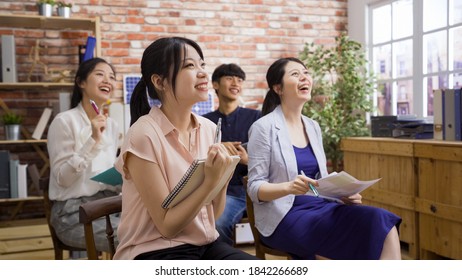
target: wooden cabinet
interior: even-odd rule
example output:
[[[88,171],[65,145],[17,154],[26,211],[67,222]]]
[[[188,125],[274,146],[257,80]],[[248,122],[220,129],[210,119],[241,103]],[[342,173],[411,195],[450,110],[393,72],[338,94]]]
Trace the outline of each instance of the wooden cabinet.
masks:
[[[419,258],[418,245],[418,222],[414,199],[417,194],[416,160],[413,154],[413,142],[404,140],[395,140],[391,138],[350,138],[342,140],[342,149],[344,153],[344,170],[359,179],[364,180],[369,180],[378,178],[382,178],[379,182],[363,192],[363,204],[384,208],[398,215],[402,218],[402,223],[400,227],[400,240],[409,246],[409,257],[413,259]]]
[[[440,141],[436,142],[415,142],[415,155],[418,160],[418,177],[419,193],[416,199],[416,210],[419,215],[420,252],[422,258],[433,258],[437,255],[453,259],[462,259],[462,142],[451,142]]]
[[[382,178],[377,184],[362,193],[364,204],[381,207],[391,211],[402,217],[403,221],[400,228],[400,239],[409,246],[409,257],[413,259],[445,258],[462,259],[462,142],[456,142],[425,140],[410,140],[387,138],[371,138],[359,137],[342,139],[342,149],[344,153],[344,170],[361,180],[366,180],[378,178]]]

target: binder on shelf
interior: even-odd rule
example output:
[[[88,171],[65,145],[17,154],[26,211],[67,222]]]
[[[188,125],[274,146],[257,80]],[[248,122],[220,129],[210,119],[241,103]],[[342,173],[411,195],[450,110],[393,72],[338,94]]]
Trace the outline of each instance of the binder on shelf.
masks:
[[[52,113],[52,109],[48,108],[45,108],[36,126],[32,135],[32,138],[38,140],[40,140],[47,125]]]
[[[1,35],[1,43],[2,41],[1,48],[1,81],[5,83],[17,83],[16,55],[16,51],[14,35]]]
[[[461,90],[460,88],[458,89],[454,89],[454,112],[455,118],[454,122],[455,140],[457,141],[461,141],[462,139],[462,115],[461,111],[462,103]]]
[[[10,157],[10,198],[17,198],[19,197],[18,190],[18,176],[19,160],[18,155],[14,154],[11,154]]]
[[[94,52],[96,44],[96,38],[91,36],[88,36],[87,41],[85,47],[85,52],[83,57],[83,61],[89,60],[90,59],[94,57]]]
[[[59,93],[59,110],[58,112],[62,112],[66,111],[70,109],[70,105],[71,95],[69,92],[63,92]],[[56,115],[58,113],[56,112],[55,112]]]
[[[205,159],[196,159],[189,167],[187,171],[165,199],[162,204],[162,208],[170,208],[175,206],[189,195],[202,184],[205,176],[204,170],[205,163]],[[226,187],[225,184],[229,178],[233,175],[235,169],[240,160],[240,156],[232,156],[233,160],[232,164],[229,167],[221,178],[219,182],[215,187],[215,188],[210,194],[211,199],[215,198],[222,188]],[[208,204],[211,201],[207,201]]]
[[[434,122],[433,127],[433,138],[436,140],[443,140],[443,119],[442,112],[443,114],[442,106],[443,90],[439,89],[435,89],[433,92],[433,117],[434,115],[433,122]]]
[[[9,198],[10,196],[10,156],[9,151],[5,150],[0,150],[0,198]]]
[[[443,139],[445,140],[452,141],[456,141],[455,134],[455,100],[454,89],[446,89],[444,90],[443,99],[443,112],[444,110],[443,121],[444,126],[443,129]]]
[[[18,198],[27,198],[28,194],[27,175],[27,164],[19,164],[18,169]]]

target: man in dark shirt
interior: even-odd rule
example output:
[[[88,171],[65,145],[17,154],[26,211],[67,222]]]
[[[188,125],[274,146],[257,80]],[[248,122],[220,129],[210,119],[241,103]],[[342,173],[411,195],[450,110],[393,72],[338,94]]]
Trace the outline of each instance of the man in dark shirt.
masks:
[[[239,107],[239,98],[242,93],[242,86],[245,79],[245,73],[237,64],[222,64],[216,68],[212,76],[212,83],[219,100],[219,106],[217,110],[206,114],[204,116],[217,124],[219,118],[222,118],[221,130],[222,132],[222,143],[231,155],[239,155],[241,159],[228,186],[225,210],[216,222],[216,227],[220,235],[221,240],[233,245],[233,230],[235,226],[242,218],[246,209],[246,186],[243,185],[243,177],[247,175],[247,167],[248,157],[245,145],[248,140],[248,131],[251,126],[261,115],[260,111],[252,109]]]

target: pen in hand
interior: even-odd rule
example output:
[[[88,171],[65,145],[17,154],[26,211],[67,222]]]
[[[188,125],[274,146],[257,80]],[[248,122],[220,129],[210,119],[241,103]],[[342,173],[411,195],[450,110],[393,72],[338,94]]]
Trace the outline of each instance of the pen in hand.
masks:
[[[99,116],[100,113],[99,109],[98,107],[94,101],[90,99],[89,102],[90,100],[91,105],[95,111]]]
[[[221,126],[222,120],[223,119],[219,118],[217,124],[215,136],[214,143],[220,143],[221,141]]]
[[[308,185],[311,190],[315,195],[317,197],[319,197],[319,193],[315,187],[310,183],[308,183]],[[304,176],[306,176],[303,170],[301,170],[301,174]]]

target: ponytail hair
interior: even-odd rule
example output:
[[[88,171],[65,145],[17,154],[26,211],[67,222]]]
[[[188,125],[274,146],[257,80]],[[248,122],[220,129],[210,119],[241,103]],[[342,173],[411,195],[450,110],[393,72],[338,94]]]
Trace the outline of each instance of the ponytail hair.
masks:
[[[130,122],[130,126],[141,116],[146,114],[149,113],[150,109],[147,92],[146,91],[146,84],[144,81],[144,77],[142,77],[137,84],[134,89],[131,96],[130,101],[130,114],[131,118]]]
[[[262,116],[272,112],[277,106],[281,104],[281,100],[279,95],[274,91],[274,85],[281,85],[283,88],[283,77],[285,73],[285,68],[289,61],[298,63],[302,65],[306,68],[305,64],[297,58],[291,57],[286,58],[282,58],[275,61],[269,68],[266,75],[266,78],[269,89],[265,97],[262,108]]]
[[[280,96],[272,89],[270,89],[267,93],[264,100],[262,107],[262,116],[263,116],[272,112],[281,102]]]
[[[183,64],[183,58],[186,54],[186,46],[189,45],[195,49],[202,59],[204,59],[203,53],[200,47],[195,41],[181,37],[168,37],[158,39],[149,45],[143,53],[141,64],[141,71],[142,77],[134,89],[130,101],[131,118],[130,125],[134,124],[141,116],[149,113],[150,107],[147,96],[153,99],[158,99],[162,102],[164,98],[164,92],[158,92],[151,81],[152,75],[157,75],[168,82],[172,89],[174,97],[176,96],[175,89],[176,78]]]

